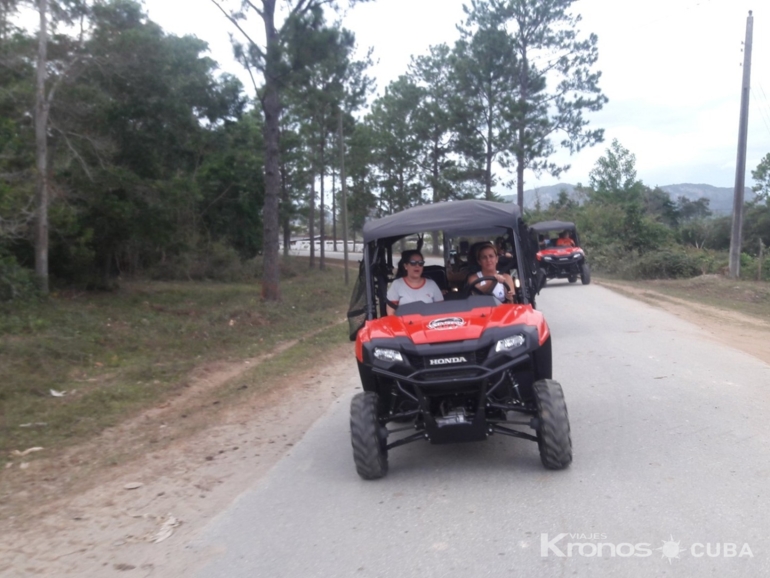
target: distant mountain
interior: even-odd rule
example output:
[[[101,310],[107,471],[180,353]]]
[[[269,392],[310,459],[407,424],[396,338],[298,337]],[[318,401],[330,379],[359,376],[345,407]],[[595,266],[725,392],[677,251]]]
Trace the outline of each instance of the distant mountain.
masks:
[[[661,186],[659,188],[668,193],[674,203],[679,197],[683,196],[692,201],[705,197],[709,199],[709,207],[715,215],[724,215],[732,213],[733,197],[733,188],[712,186],[707,184],[695,184],[686,183]],[[561,191],[565,191],[569,196],[574,198],[575,186],[568,183],[559,183],[559,184],[531,189],[524,191],[524,208],[534,208],[538,200],[541,207],[545,208],[553,201],[557,199]],[[751,201],[756,197],[750,188],[746,186],[744,196],[746,202]],[[510,202],[516,202],[516,194],[502,196],[503,200]]]
[[[734,188],[718,187],[706,184],[691,184],[687,183],[662,186],[660,188],[669,194],[669,195],[675,202],[681,195],[692,201],[704,197],[708,198],[710,202],[709,207],[715,215],[722,215],[731,214],[733,209]],[[755,199],[755,194],[749,187],[745,187],[744,198],[744,202],[749,202]]]

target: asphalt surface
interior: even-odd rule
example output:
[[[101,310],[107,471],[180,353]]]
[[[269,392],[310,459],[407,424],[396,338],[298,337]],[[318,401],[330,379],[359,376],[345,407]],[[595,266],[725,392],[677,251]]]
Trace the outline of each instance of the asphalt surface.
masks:
[[[391,450],[389,476],[375,482],[359,480],[353,465],[348,422],[349,402],[359,385],[351,346],[351,370],[337,378],[349,390],[310,430],[285,458],[206,528],[188,550],[192,559],[208,561],[189,570],[190,577],[356,577],[607,576],[770,576],[770,528],[768,479],[770,475],[770,366],[751,356],[709,340],[699,329],[669,314],[599,287],[553,281],[542,291],[537,304],[546,315],[553,335],[554,376],[564,387],[572,429],[574,462],[567,470],[554,472],[542,468],[535,443],[495,435],[485,442],[440,446],[418,443]]]

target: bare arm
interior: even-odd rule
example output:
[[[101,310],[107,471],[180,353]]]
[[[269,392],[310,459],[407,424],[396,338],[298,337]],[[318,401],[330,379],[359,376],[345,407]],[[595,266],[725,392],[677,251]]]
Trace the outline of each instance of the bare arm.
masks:
[[[513,280],[510,274],[501,274],[501,276],[506,284],[507,284],[508,288],[506,295],[507,299],[510,303],[514,303],[515,297],[515,285]]]

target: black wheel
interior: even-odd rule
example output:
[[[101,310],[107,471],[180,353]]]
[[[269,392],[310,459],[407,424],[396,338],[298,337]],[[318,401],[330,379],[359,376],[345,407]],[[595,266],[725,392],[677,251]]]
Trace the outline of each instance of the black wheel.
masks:
[[[575,283],[577,280],[577,276],[575,275],[570,275],[568,278],[568,282],[571,283]]]
[[[387,441],[385,427],[380,424],[377,416],[378,400],[377,394],[373,392],[360,392],[354,396],[351,403],[350,422],[352,447],[354,460],[357,472],[363,479],[377,479],[386,475],[388,469],[387,448]]]
[[[581,281],[583,285],[589,284],[591,280],[591,274],[590,267],[587,263],[583,263],[581,267]]]
[[[541,461],[546,468],[556,470],[565,468],[572,462],[572,448],[568,415],[561,385],[553,380],[545,379],[535,382],[533,386],[538,413],[539,425],[537,432],[538,445]]]

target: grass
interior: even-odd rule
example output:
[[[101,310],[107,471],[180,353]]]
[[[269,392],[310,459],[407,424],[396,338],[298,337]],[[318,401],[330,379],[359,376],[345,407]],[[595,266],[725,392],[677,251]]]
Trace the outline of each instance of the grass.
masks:
[[[631,286],[637,289],[645,289],[661,294],[722,309],[731,310],[770,322],[770,283],[740,279],[734,280],[718,275],[704,275],[695,278],[674,280],[648,280],[626,281],[607,278],[607,280],[618,285],[624,285]]]
[[[4,304],[0,309],[0,456],[35,446],[60,447],[90,438],[149,407],[157,404],[184,387],[192,369],[216,360],[239,360],[258,356],[287,341],[314,334],[266,365],[259,376],[286,372],[301,363],[291,357],[321,353],[346,339],[347,326],[336,324],[344,318],[352,285],[345,287],[340,269],[308,270],[301,261],[289,260],[283,267],[281,286],[282,300],[279,304],[262,302],[259,283],[125,282],[117,293],[59,293],[42,302]],[[52,396],[51,390],[67,392],[63,397]],[[222,395],[235,385],[225,384]]]
[[[298,343],[206,394],[208,402],[237,403],[241,396],[264,390],[295,372],[312,368],[324,356],[347,341],[347,324],[342,324],[352,286],[344,286],[342,271],[332,266],[325,271],[308,270],[303,259],[290,259],[282,265],[281,303],[265,303],[260,299],[260,283],[127,282],[115,293],[61,292],[42,302],[0,304],[0,467],[11,451],[40,446],[50,449],[78,444],[184,391],[194,369],[216,361],[239,361],[273,351],[279,345],[296,339]],[[618,284],[740,312],[770,321],[770,284],[709,275],[686,280],[611,281]],[[51,390],[67,392],[63,397],[52,397]]]

